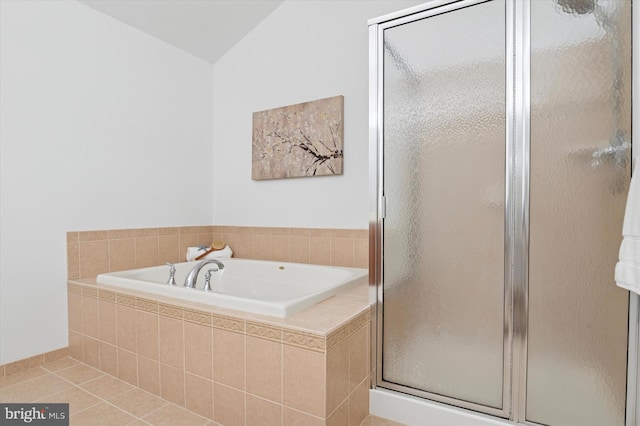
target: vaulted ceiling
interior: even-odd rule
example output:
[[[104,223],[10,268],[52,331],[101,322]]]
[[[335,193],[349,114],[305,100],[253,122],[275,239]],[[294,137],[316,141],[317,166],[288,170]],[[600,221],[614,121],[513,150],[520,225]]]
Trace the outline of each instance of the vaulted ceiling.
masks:
[[[280,5],[285,0],[116,0],[77,0],[81,3],[201,58],[210,63],[214,63]]]

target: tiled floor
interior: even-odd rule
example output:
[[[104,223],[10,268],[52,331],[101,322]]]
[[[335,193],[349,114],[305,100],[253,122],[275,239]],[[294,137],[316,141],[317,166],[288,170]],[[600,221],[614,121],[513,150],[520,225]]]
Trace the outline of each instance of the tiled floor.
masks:
[[[62,359],[0,378],[0,402],[8,403],[15,402],[27,403],[32,402],[70,402],[70,424],[79,426],[110,425],[116,426],[125,425],[189,426],[218,425],[212,421],[133,386],[87,365],[69,358]],[[401,426],[400,424],[369,415],[360,426]]]

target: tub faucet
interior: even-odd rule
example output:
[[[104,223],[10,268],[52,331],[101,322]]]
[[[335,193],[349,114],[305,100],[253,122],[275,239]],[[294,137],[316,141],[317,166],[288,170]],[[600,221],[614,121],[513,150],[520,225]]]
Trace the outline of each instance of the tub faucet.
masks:
[[[206,259],[197,263],[191,270],[186,277],[184,282],[184,286],[190,288],[195,288],[198,275],[200,271],[205,265],[210,264],[216,264],[219,270],[224,269],[224,264],[216,259]]]

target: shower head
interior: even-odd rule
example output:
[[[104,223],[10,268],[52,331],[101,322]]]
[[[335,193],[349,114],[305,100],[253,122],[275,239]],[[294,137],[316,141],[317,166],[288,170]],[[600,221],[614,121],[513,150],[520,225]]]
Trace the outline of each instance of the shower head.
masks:
[[[597,0],[556,0],[556,2],[561,8],[565,13],[580,15],[588,14],[594,11]]]

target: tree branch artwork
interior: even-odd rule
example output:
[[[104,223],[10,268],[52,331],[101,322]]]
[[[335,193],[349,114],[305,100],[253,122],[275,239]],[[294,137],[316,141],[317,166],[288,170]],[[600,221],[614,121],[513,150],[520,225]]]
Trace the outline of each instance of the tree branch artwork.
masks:
[[[343,173],[343,121],[344,99],[342,95],[253,113],[252,164],[252,179],[256,180],[328,175],[339,175]]]

